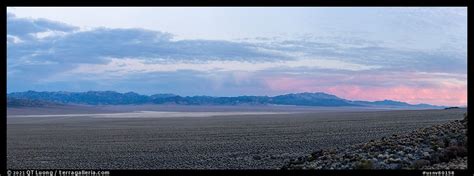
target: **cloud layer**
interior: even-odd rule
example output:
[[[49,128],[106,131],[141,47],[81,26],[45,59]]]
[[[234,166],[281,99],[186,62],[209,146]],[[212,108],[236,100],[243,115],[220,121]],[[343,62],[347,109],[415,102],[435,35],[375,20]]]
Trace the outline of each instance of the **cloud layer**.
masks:
[[[46,19],[21,18],[9,13],[7,20],[7,87],[9,92],[31,90],[61,90],[76,91],[99,90],[134,91],[147,94],[168,92],[184,95],[212,95],[221,96],[250,95],[274,95],[283,93],[309,91],[321,91],[331,93],[348,99],[375,100],[391,99],[413,103],[430,103],[440,105],[467,105],[467,52],[462,42],[444,43],[445,48],[429,49],[419,49],[385,44],[371,39],[347,36],[330,38],[311,35],[304,38],[251,38],[238,41],[212,40],[176,40],[172,33],[136,28],[98,28],[86,29],[76,26]],[[429,26],[441,26],[436,21],[422,20]],[[458,37],[446,33],[447,40]],[[410,18],[430,18],[416,15]],[[466,26],[458,25],[460,29]],[[453,25],[458,23],[446,22]]]

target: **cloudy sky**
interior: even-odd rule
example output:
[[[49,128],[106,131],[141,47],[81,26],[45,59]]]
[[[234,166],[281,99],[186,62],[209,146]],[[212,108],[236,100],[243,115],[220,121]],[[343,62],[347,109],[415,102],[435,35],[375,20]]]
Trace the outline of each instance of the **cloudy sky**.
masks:
[[[324,92],[353,100],[381,100],[388,99],[414,103],[427,103],[439,105],[467,105],[467,8],[461,8],[295,8],[183,8],[172,7],[154,8],[41,8],[9,7],[7,17],[7,91],[12,92],[32,90],[41,91],[69,91],[112,90],[120,92],[132,91],[143,94],[170,93],[185,95],[235,96],[240,95],[273,95],[302,92]]]

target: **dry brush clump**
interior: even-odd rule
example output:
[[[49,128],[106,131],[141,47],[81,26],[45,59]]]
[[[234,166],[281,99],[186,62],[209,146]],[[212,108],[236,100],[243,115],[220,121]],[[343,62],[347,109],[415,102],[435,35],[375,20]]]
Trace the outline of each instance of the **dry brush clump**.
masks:
[[[310,155],[305,157],[301,157],[297,160],[286,165],[281,169],[421,169],[441,163],[449,163],[453,160],[460,160],[455,163],[467,163],[467,160],[463,160],[467,155],[467,113],[464,113],[464,118],[461,120],[455,120],[444,124],[436,125],[426,128],[421,128],[404,135],[394,135],[365,143],[344,147],[321,150],[317,150]],[[464,168],[458,166],[468,164],[450,164],[449,168]]]

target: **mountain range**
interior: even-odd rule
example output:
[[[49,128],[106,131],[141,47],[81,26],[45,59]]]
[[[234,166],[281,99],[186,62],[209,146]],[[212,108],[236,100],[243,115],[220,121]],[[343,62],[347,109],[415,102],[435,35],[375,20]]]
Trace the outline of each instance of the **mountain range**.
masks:
[[[438,106],[426,104],[410,104],[403,102],[390,100],[376,101],[353,101],[337,97],[337,96],[321,92],[310,93],[306,92],[302,93],[294,93],[269,97],[271,96],[248,96],[226,97],[198,96],[181,96],[173,94],[157,94],[149,96],[145,95],[141,95],[134,92],[121,93],[113,91],[99,91],[77,92],[64,92],[66,91],[50,92],[27,91],[25,92],[15,92],[7,94],[7,104],[9,107],[30,106],[43,106],[67,104],[105,105],[122,105],[155,104],[201,105],[285,105],[308,106],[338,107],[345,106],[368,107],[390,107],[413,108],[446,108],[443,106]]]

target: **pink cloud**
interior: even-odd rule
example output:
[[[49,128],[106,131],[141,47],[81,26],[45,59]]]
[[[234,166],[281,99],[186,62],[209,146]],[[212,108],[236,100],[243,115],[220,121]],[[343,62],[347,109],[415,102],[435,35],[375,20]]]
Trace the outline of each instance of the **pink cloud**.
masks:
[[[414,104],[421,103],[427,103],[437,105],[451,105],[462,106],[467,104],[467,87],[461,86],[428,87],[422,88],[405,86],[387,87],[366,87],[362,88],[359,86],[349,86],[345,85],[343,86],[336,86],[327,88],[323,88],[322,92],[323,91],[337,95],[346,98],[354,100],[371,100],[371,101],[387,99],[396,100]]]
[[[463,106],[467,105],[467,86],[464,84],[457,84],[449,82],[440,82],[437,84],[429,83],[431,84],[422,84],[423,86],[417,85],[412,82],[409,84],[396,84],[387,86],[385,85],[364,85],[364,82],[368,80],[373,81],[369,76],[363,76],[368,79],[361,79],[359,84],[337,83],[337,78],[329,78],[319,79],[303,78],[283,76],[284,77],[268,78],[264,80],[268,88],[275,92],[281,93],[282,92],[288,93],[293,92],[324,92],[336,95],[342,98],[353,100],[365,100],[374,101],[387,99],[401,101],[413,104],[426,103],[436,105],[442,105]],[[376,77],[378,82],[383,82],[381,75],[374,76]],[[393,77],[385,81],[392,81]],[[335,84],[327,84],[331,82]]]

